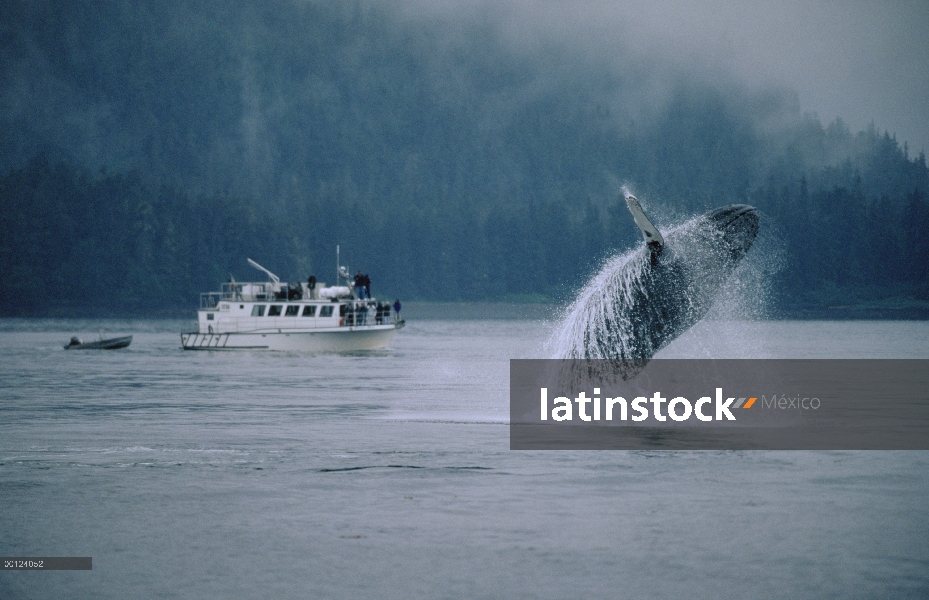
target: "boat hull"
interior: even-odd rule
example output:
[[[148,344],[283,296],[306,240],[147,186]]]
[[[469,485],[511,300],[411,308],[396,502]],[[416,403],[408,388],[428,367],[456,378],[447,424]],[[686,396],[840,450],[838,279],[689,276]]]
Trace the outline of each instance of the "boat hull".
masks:
[[[181,334],[182,347],[186,350],[250,350],[263,349],[281,351],[338,352],[382,349],[387,347],[397,330],[403,326],[403,322],[395,324],[377,326],[345,327],[324,330],[281,332],[276,331],[256,332],[203,333],[195,332]]]
[[[126,337],[115,338],[90,342],[75,344],[74,343],[64,346],[65,349],[102,349],[107,350],[124,348],[129,346],[134,336],[124,336]]]

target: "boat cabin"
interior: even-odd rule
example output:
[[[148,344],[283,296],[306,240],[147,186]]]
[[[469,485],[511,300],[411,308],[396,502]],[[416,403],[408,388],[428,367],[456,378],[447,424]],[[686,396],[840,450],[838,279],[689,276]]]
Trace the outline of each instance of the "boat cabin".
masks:
[[[223,283],[221,292],[209,292],[201,294],[198,316],[199,332],[204,333],[276,332],[313,330],[323,328],[362,327],[391,324],[397,321],[389,302],[380,302],[375,299],[356,299],[350,286],[329,287],[319,282],[314,290],[309,289],[306,283],[290,284],[283,282],[238,282]]]

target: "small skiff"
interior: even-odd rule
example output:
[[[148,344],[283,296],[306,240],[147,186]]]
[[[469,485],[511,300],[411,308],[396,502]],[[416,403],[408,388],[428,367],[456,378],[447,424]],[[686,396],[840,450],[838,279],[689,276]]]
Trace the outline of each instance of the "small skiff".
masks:
[[[64,346],[65,350],[76,349],[107,349],[105,350],[124,348],[129,346],[134,336],[128,336],[106,339],[102,339],[95,341],[83,343],[78,337],[72,337],[70,343]]]

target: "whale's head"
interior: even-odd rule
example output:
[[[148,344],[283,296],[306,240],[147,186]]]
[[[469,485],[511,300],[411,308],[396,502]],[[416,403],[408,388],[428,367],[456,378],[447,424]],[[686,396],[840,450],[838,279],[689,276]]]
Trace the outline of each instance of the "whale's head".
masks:
[[[717,229],[731,254],[732,258],[737,261],[744,257],[754,241],[758,231],[759,221],[756,207],[743,204],[734,204],[715,209],[705,215],[706,219]]]

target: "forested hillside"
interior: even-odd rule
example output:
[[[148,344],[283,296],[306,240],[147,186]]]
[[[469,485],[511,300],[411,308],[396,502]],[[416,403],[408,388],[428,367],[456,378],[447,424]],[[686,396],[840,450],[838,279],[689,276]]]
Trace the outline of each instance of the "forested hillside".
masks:
[[[598,58],[561,43],[519,46],[503,35],[492,19],[403,18],[389,4],[309,2],[242,3],[210,1],[186,4],[113,0],[94,4],[10,2],[0,7],[0,253],[0,314],[158,314],[195,307],[197,295],[233,275],[238,279],[257,276],[244,263],[249,256],[287,280],[315,274],[331,283],[337,243],[343,250],[343,263],[371,274],[375,294],[434,300],[567,299],[607,254],[637,244],[638,234],[620,198],[620,185],[628,185],[665,224],[729,202],[750,202],[763,210],[763,226],[783,244],[783,267],[770,275],[779,308],[857,304],[891,298],[929,301],[929,174],[922,151],[915,156],[878,126],[859,132],[803,114],[791,92],[750,89],[732,82],[620,57]]]

